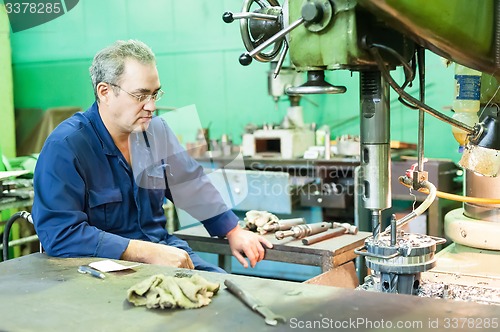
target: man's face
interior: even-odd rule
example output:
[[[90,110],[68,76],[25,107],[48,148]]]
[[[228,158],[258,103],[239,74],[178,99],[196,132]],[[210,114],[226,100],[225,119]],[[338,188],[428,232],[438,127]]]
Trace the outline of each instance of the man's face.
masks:
[[[116,134],[121,133],[129,133],[135,130],[143,130],[147,128],[151,120],[153,113],[156,108],[154,99],[152,98],[148,101],[139,102],[132,94],[137,96],[144,95],[150,95],[156,93],[161,87],[156,66],[153,64],[143,64],[135,60],[127,60],[125,64],[125,69],[120,81],[116,84],[120,87],[110,87],[106,105],[107,108],[105,117],[109,120],[106,124],[111,132]]]

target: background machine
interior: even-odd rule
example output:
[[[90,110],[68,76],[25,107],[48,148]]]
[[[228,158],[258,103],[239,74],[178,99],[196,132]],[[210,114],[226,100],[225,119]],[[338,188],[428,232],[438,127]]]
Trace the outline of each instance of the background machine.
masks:
[[[346,87],[331,84],[325,80],[325,70],[348,70],[360,73],[360,169],[357,175],[363,208],[369,210],[372,235],[356,253],[365,256],[367,266],[373,271],[371,282],[376,290],[386,292],[416,294],[420,286],[422,273],[436,266],[436,247],[447,240],[419,234],[405,234],[399,228],[426,210],[436,196],[436,188],[428,181],[424,166],[424,113],[429,114],[453,126],[467,138],[461,165],[467,169],[466,192],[473,195],[480,194],[482,176],[495,176],[500,166],[498,127],[498,109],[494,92],[498,85],[494,76],[500,66],[500,1],[490,0],[478,1],[456,0],[452,1],[400,0],[290,0],[279,2],[275,0],[244,0],[241,13],[224,12],[223,19],[227,24],[239,19],[242,38],[247,51],[239,57],[241,65],[249,65],[253,59],[263,62],[277,60],[274,76],[278,76],[288,53],[292,67],[297,71],[307,73],[307,82],[299,86],[288,87],[285,92],[291,97],[312,94],[337,94],[346,92]],[[425,103],[425,52],[426,48],[450,60],[491,75],[489,89],[491,98],[479,123],[466,123],[441,113]],[[404,105],[419,112],[418,147],[418,163],[416,169],[401,177],[400,181],[416,190],[423,189],[429,192],[427,199],[410,214],[398,220],[382,221],[382,211],[391,207],[390,140],[390,113],[389,96],[391,87]],[[498,201],[493,201],[498,196],[498,189],[488,193],[489,202],[467,203],[466,209],[453,212],[455,216],[446,218],[481,220],[498,237]],[[404,74],[404,82],[399,85],[390,73],[399,66]],[[419,91],[417,98],[404,90],[414,81],[418,81]],[[458,226],[450,226],[447,220],[447,228],[458,230],[458,234],[469,234],[461,228],[464,223],[460,221]],[[492,239],[486,249],[499,249]],[[474,228],[474,224],[471,233],[482,234]],[[464,24],[463,18],[470,19]],[[460,235],[451,237],[456,240]]]

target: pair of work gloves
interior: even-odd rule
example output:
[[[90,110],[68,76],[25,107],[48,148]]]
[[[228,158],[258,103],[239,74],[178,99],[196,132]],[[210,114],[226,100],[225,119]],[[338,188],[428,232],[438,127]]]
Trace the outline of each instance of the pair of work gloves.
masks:
[[[266,211],[251,210],[245,213],[246,216],[244,220],[245,222],[245,227],[249,230],[254,232],[258,232],[259,234],[263,235],[267,233],[267,231],[263,229],[263,226],[267,224],[271,224],[279,222],[279,218],[275,215],[271,213]]]
[[[211,283],[199,275],[195,274],[189,277],[175,277],[158,274],[152,276],[133,286],[127,292],[127,300],[136,306],[141,306],[145,305],[148,308],[159,308],[163,309],[168,308],[181,308],[188,309],[197,308],[208,305],[211,301],[211,299],[219,290],[221,284],[215,283]]]

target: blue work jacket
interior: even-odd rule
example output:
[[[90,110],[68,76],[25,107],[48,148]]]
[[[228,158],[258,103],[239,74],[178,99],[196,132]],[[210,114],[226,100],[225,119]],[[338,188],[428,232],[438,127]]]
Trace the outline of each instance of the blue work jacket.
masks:
[[[119,259],[127,247],[130,239],[135,239],[163,243],[169,235],[165,229],[166,219],[163,208],[165,198],[169,199],[179,208],[183,209],[202,222],[211,236],[223,236],[237,225],[238,217],[225,205],[218,192],[206,178],[200,165],[183,150],[170,128],[165,124],[165,136],[168,140],[168,149],[178,151],[175,155],[168,158],[168,173],[174,178],[162,181],[163,187],[148,188],[140,185],[137,176],[114,143],[99,114],[98,104],[94,103],[86,112],[79,112],[63,122],[49,135],[41,151],[34,173],[34,184],[35,194],[32,212],[35,228],[44,249],[51,256],[69,257],[90,256]],[[182,187],[177,194],[173,192],[172,187]],[[211,212],[203,215],[203,211]],[[172,185],[171,181],[178,181]]]

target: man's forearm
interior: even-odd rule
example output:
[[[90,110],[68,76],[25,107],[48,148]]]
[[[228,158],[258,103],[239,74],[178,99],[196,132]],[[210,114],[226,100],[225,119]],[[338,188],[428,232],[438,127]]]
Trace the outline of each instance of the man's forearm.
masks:
[[[148,257],[147,250],[147,242],[136,240],[130,240],[128,245],[125,251],[122,253],[121,258],[123,260],[138,262],[145,263],[149,263],[147,260],[147,255]]]
[[[143,241],[137,240],[130,240],[128,246],[121,256],[121,259],[131,261],[152,264],[171,266],[192,269],[194,268],[193,264],[187,252],[181,249],[167,245]]]

